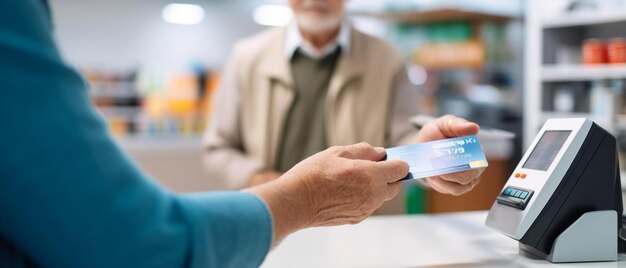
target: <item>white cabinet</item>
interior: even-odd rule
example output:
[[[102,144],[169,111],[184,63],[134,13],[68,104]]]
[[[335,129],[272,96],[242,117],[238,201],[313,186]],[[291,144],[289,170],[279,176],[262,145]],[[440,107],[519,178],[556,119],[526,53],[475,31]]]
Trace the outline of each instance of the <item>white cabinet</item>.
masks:
[[[528,0],[526,15],[526,60],[525,73],[524,148],[528,146],[545,120],[554,117],[585,117],[593,120],[616,135],[626,128],[624,102],[626,74],[626,64],[583,64],[582,51],[584,41],[595,38],[607,43],[614,38],[626,38],[626,1],[596,1],[598,8],[567,12],[566,6],[573,1],[565,0],[560,1]]]

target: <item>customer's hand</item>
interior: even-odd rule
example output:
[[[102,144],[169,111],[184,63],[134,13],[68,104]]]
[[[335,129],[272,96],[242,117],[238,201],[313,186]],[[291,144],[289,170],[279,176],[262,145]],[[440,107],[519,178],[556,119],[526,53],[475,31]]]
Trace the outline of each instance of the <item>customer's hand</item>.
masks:
[[[275,244],[288,234],[299,229],[310,227],[358,223],[370,215],[387,200],[391,199],[401,191],[402,183],[397,181],[408,174],[408,165],[404,162],[396,160],[378,162],[386,155],[383,148],[375,148],[365,143],[361,143],[356,145],[333,147],[302,161],[277,180],[253,188],[247,189],[263,199],[268,205],[274,218]]]
[[[417,143],[437,140],[477,134],[479,130],[479,126],[475,123],[469,122],[464,119],[451,115],[445,115],[424,125],[418,134]],[[484,170],[484,168],[479,169],[426,178],[425,181],[430,187],[439,192],[454,195],[460,195],[470,191],[480,182],[480,176]]]
[[[255,186],[261,184],[275,180],[279,178],[282,174],[273,170],[263,170],[253,174],[249,182],[249,187]]]
[[[400,161],[389,161],[377,162],[385,156],[384,148],[374,148],[364,142],[356,145],[341,147],[333,147],[298,164],[281,178],[285,180],[298,180],[299,187],[306,188],[307,199],[313,208],[308,226],[320,226],[358,223],[370,215],[386,201],[391,199],[399,193],[402,185],[397,181],[408,174],[408,165]]]

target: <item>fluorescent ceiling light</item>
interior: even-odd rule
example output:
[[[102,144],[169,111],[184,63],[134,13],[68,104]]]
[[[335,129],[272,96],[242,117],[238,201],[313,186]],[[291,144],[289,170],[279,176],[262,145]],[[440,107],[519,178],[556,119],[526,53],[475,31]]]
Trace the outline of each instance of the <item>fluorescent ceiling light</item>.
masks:
[[[288,6],[282,5],[261,5],[256,8],[253,13],[253,18],[256,23],[261,25],[268,26],[284,26],[288,24],[291,20],[293,16],[292,11]]]
[[[201,6],[193,4],[172,3],[165,6],[162,11],[162,16],[163,20],[169,23],[175,24],[192,25],[198,24],[204,19],[205,13],[204,9]]]

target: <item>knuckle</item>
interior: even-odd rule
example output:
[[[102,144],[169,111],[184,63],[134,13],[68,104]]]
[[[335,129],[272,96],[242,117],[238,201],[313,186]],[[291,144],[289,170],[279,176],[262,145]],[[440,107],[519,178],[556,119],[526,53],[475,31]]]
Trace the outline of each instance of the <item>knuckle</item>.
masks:
[[[366,148],[371,147],[372,147],[369,143],[365,142],[361,142],[357,144],[357,146]]]
[[[352,152],[350,149],[350,147],[344,146],[333,146],[333,153],[337,156],[341,158],[351,158],[352,154]]]
[[[373,148],[369,143],[365,142],[361,142],[357,144],[356,144],[352,147],[354,151],[358,152],[359,153],[364,153],[369,150],[373,149]]]
[[[340,150],[338,151],[337,152],[337,156],[343,158],[351,158],[352,154],[349,150]]]

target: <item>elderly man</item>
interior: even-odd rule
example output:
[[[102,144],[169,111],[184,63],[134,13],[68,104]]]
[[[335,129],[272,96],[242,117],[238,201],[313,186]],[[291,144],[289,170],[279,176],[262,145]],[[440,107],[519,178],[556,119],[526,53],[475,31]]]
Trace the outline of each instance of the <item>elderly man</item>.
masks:
[[[409,117],[417,114],[417,92],[408,81],[404,60],[389,44],[355,30],[344,16],[344,0],[289,0],[295,15],[295,21],[287,27],[272,29],[238,42],[223,75],[222,86],[216,95],[212,119],[205,137],[206,152],[204,162],[212,178],[217,180],[226,188],[236,189],[273,180],[303,159],[330,146],[366,142],[376,146],[390,146],[474,134],[479,130],[477,125],[452,116],[445,116],[426,126],[418,133],[408,122]],[[478,181],[474,179],[464,185],[457,183],[459,179],[477,178],[479,171],[426,179],[427,183],[436,190],[457,195],[470,190]],[[446,132],[451,125],[456,132]]]

